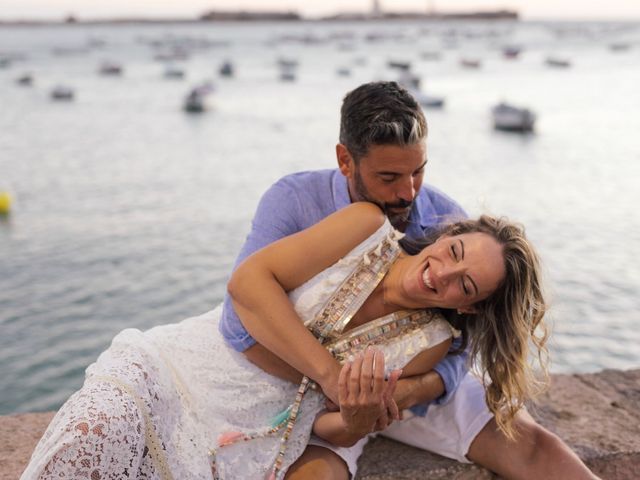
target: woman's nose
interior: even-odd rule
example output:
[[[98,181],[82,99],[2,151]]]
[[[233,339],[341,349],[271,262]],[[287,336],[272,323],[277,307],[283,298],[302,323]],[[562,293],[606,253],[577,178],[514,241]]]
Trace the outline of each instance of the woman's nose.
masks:
[[[462,269],[460,265],[457,264],[453,265],[443,265],[435,274],[437,280],[441,283],[446,284],[452,280],[460,276]]]

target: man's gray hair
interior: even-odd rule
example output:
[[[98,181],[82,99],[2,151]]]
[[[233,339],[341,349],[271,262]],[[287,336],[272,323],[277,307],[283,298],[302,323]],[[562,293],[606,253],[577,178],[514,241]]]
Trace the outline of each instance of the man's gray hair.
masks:
[[[360,86],[346,95],[341,109],[340,142],[347,148],[357,163],[362,156],[366,155],[370,146],[375,145],[396,145],[401,147],[414,145],[424,140],[427,135],[427,123],[421,108],[411,94],[395,82],[371,82]]]

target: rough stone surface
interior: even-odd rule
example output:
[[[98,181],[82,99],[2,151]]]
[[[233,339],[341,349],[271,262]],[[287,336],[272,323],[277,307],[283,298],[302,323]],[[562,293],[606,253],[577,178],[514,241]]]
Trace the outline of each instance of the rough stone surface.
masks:
[[[595,473],[605,480],[635,480],[640,478],[640,369],[627,371],[609,370],[594,374],[554,375],[551,387],[538,403],[529,407],[530,412],[543,425],[566,441]],[[359,480],[400,480],[419,479],[442,480],[487,480],[497,478],[484,469],[471,465],[465,465],[383,438],[377,438],[369,443],[360,462]],[[49,412],[0,417],[0,480],[17,480],[28,460],[31,452],[53,415]]]

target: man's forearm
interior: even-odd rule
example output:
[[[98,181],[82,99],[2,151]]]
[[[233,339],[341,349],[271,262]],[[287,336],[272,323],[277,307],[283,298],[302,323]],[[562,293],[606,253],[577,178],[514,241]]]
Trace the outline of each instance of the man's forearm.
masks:
[[[424,374],[403,378],[399,380],[394,394],[394,398],[400,410],[406,409],[418,404],[427,403],[437,399],[445,393],[445,387],[441,377],[438,373],[432,370]]]

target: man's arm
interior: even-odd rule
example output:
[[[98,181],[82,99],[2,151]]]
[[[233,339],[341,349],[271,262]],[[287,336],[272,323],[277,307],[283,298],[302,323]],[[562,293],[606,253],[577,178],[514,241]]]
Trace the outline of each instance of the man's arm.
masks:
[[[282,179],[269,188],[262,197],[256,210],[252,223],[251,229],[234,265],[234,271],[248,256],[279,239],[299,231],[301,227],[296,221],[298,207],[295,192],[290,189]],[[229,345],[237,351],[241,352],[245,351],[250,347],[257,346],[256,342],[243,326],[232,304],[230,296],[226,294],[224,299],[222,315],[219,326],[219,330]],[[288,379],[291,375],[290,367],[284,377]],[[267,358],[265,365],[276,360]],[[263,353],[262,357],[269,357],[268,354]],[[267,351],[261,347],[257,349]]]
[[[465,351],[459,354],[448,353],[431,371],[424,374],[411,376],[400,380],[396,389],[394,397],[400,409],[410,408],[414,414],[421,416],[426,415],[430,403],[442,404],[447,402],[455,392],[462,379],[467,372],[467,361],[468,353]],[[450,350],[456,350],[457,339]]]

